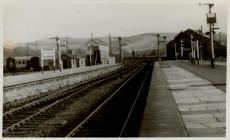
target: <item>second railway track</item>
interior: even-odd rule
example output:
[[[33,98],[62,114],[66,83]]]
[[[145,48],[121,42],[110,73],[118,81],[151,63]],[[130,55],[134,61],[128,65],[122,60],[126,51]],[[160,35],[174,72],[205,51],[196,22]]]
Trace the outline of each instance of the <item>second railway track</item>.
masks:
[[[131,137],[138,136],[139,128],[141,121],[143,110],[144,110],[145,102],[147,96],[148,88],[151,78],[153,64],[147,64],[144,68],[137,72],[131,77],[123,84],[108,98],[89,115],[69,133],[65,137]]]

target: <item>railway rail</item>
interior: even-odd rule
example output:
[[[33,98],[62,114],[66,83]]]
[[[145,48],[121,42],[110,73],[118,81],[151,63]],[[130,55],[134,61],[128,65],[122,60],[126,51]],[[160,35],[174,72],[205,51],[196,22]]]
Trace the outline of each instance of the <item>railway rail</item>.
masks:
[[[83,96],[88,93],[84,93],[85,90],[90,88],[91,87],[99,85],[100,83],[108,81],[119,76],[120,76],[122,70],[122,74],[124,74],[130,71],[134,71],[138,68],[136,63],[135,65],[131,66],[127,66],[121,69],[104,75],[93,79],[94,80],[86,81],[83,83],[69,87],[66,88],[59,91],[60,92],[55,92],[48,96],[42,97],[37,100],[33,100],[32,102],[22,104],[22,105],[16,108],[11,108],[4,112],[3,115],[3,136],[22,136],[29,131],[31,131],[43,120],[45,120],[52,117],[55,113],[60,111],[63,110],[68,103],[70,99],[74,99],[80,97],[78,96]]]
[[[90,114],[80,123],[65,136],[67,137],[131,137],[138,136],[139,129],[141,122],[146,99],[149,85],[151,78],[153,64],[147,64],[146,66],[137,72],[131,77],[123,84],[108,98],[102,103]]]

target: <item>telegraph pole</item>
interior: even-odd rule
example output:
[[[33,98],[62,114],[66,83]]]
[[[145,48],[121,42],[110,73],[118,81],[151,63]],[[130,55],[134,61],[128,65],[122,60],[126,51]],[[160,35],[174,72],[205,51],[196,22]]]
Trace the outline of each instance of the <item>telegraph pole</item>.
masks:
[[[30,44],[26,43],[26,56],[28,56],[29,52],[28,51],[29,45]]]
[[[118,38],[119,46],[119,56],[121,66],[122,64],[122,56],[121,49],[122,45],[127,45],[125,44],[121,44],[121,42],[122,38],[120,37],[116,37],[117,40]],[[120,76],[122,79],[122,71],[120,69]]]
[[[92,59],[93,51],[92,53],[93,49],[92,51],[93,47],[93,44],[91,42],[90,49],[90,66],[92,66]],[[91,40],[93,40],[93,34],[91,32]]]
[[[110,51],[109,49],[109,55],[112,56],[112,48],[111,35],[109,33],[109,45],[110,49],[109,47]]]
[[[200,58],[202,62],[203,59],[203,28],[201,24],[201,28],[200,32],[201,36],[200,47]]]
[[[119,43],[119,56],[120,62],[122,65],[122,61],[121,50],[121,37],[116,38],[118,39]]]
[[[37,52],[38,54],[38,50],[37,47],[38,49],[37,39],[35,43],[36,47],[36,53],[37,57],[38,55]]]
[[[222,44],[221,37],[221,33],[219,33],[219,43]]]
[[[157,40],[158,48],[158,61],[160,61],[160,57],[159,46],[160,44],[159,39],[160,35],[159,34],[155,35],[157,36]]]
[[[57,48],[58,56],[58,67],[61,72],[61,57],[60,48],[60,44],[59,40],[60,42],[59,37],[51,37],[51,39],[55,39],[56,41]]]
[[[69,46],[68,41],[68,37],[66,37],[65,42],[66,51],[68,51],[68,44]]]
[[[210,23],[210,37],[211,51],[212,55],[211,60],[211,67],[214,68],[214,53],[213,40],[213,36],[212,27],[212,23]],[[210,10],[210,5],[209,8]],[[211,13],[211,10],[210,11]]]
[[[119,52],[120,62],[122,65],[122,52],[121,48],[123,45],[127,45],[128,44],[121,43],[122,38],[121,37],[117,37],[117,38],[119,42]]]

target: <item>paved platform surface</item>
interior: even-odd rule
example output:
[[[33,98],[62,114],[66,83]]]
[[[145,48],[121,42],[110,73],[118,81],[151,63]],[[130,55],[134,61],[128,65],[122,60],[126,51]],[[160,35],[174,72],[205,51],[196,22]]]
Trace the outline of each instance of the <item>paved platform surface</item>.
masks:
[[[210,81],[191,72],[192,68],[188,69],[191,71],[186,70],[186,62],[182,62],[183,64],[175,64],[178,62],[169,62],[161,62],[160,65],[156,61],[150,86],[149,93],[145,110],[142,124],[139,136],[144,137],[179,137],[183,136],[196,137],[224,137],[226,132],[226,93],[213,85],[213,81]],[[209,71],[206,67],[206,72]],[[180,67],[179,65],[185,65]],[[201,71],[205,71],[204,68]],[[213,77],[212,80],[216,80]],[[208,73],[211,75],[211,72]]]
[[[181,67],[197,75],[202,78],[206,79],[213,83],[216,87],[226,92],[226,62],[220,62],[216,61],[215,64],[215,68],[213,69],[211,68],[210,63],[209,61],[203,61],[198,64],[200,65],[194,64],[196,65],[192,65],[191,62],[185,60],[181,61],[182,60],[178,60],[176,61],[162,61],[161,63],[167,64],[174,65]]]
[[[139,135],[141,137],[179,137],[188,136],[185,126],[181,117],[178,110],[172,94],[171,93],[167,82],[162,70],[161,69],[159,64],[155,62],[155,64],[150,85],[148,97],[146,103],[146,107],[144,113],[141,129]]]

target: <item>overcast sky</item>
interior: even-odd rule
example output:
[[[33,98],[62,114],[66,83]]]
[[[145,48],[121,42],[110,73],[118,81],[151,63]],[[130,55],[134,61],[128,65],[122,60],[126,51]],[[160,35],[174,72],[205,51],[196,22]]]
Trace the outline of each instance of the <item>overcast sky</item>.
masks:
[[[199,6],[198,3],[203,1],[196,1],[192,3],[184,2],[183,3],[151,2],[131,1],[121,2],[113,0],[109,2],[105,1],[89,2],[73,0],[6,0],[4,7],[4,38],[5,44],[8,43],[24,42],[43,39],[53,36],[64,36],[80,38],[89,37],[91,33],[95,36],[106,36],[110,34],[113,36],[126,36],[150,32],[179,32],[189,28],[198,30],[202,24],[204,32],[205,31],[209,30],[206,21],[206,14],[208,11],[208,6]],[[221,32],[227,33],[227,5],[225,0],[220,3],[217,3],[211,10],[217,14],[217,25],[220,29]]]

